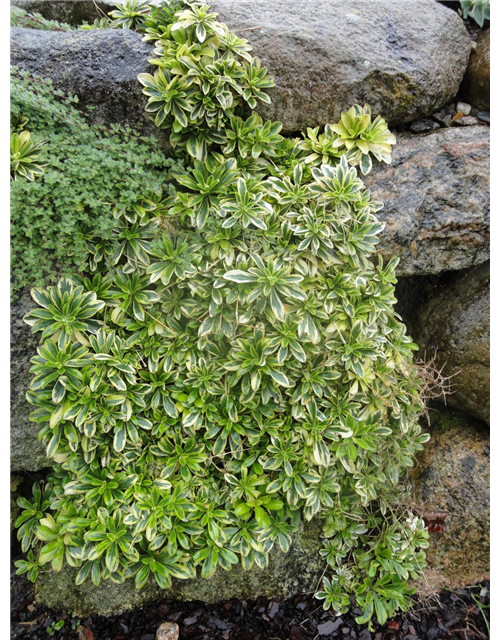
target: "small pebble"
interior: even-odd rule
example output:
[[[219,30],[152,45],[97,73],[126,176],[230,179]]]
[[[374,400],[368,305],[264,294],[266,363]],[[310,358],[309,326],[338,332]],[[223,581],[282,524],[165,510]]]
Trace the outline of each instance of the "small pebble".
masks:
[[[342,623],[342,619],[340,617],[336,622],[328,621],[322,624],[318,625],[318,635],[329,635],[335,632]]]
[[[493,118],[490,113],[486,113],[486,111],[478,111],[476,114],[479,121],[479,122],[483,122],[486,124],[498,124],[494,115],[493,114]]]
[[[359,640],[372,640],[372,637],[370,631],[367,629],[365,629],[359,634],[358,639]]]
[[[89,629],[86,627],[79,625],[76,630],[78,639],[79,640],[95,640],[96,638],[95,634]]]
[[[472,116],[463,116],[465,117],[454,120],[453,124],[456,126],[471,126],[476,125],[478,124],[478,120]]]
[[[471,105],[466,103],[460,102],[457,105],[457,111],[458,111],[462,112],[464,116],[466,116],[470,114],[471,110]]]
[[[432,114],[432,118],[442,125],[446,127],[451,127],[452,123],[452,115],[443,110],[442,110]]]
[[[156,635],[156,640],[178,640],[179,636],[179,627],[176,623],[170,622],[163,622],[157,630]]]
[[[213,621],[214,625],[218,628],[217,629],[224,631],[230,629],[232,625],[229,623],[225,621],[218,618],[214,618]]]
[[[438,123],[432,120],[428,119],[424,119],[422,120],[418,120],[411,123],[410,130],[411,132],[416,134],[428,132],[440,128]]]

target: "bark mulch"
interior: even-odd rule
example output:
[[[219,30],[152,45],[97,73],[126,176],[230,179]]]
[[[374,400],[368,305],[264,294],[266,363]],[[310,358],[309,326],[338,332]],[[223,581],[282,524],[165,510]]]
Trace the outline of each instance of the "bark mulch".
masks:
[[[55,612],[35,605],[33,585],[23,576],[15,576],[13,569],[11,584],[11,639],[25,638],[31,640],[142,640],[155,640],[156,630],[161,623],[167,621],[176,622],[180,628],[179,640],[329,640],[335,638],[363,640],[483,640],[488,638],[489,600],[489,582],[455,591],[442,591],[437,598],[424,602],[416,601],[412,611],[398,615],[382,627],[376,626],[373,632],[356,624],[354,619],[360,612],[339,617],[323,610],[320,602],[309,595],[299,595],[282,603],[263,598],[253,601],[233,600],[213,605],[200,602],[175,602],[161,601],[117,616],[103,617],[94,616],[81,619],[64,610]]]

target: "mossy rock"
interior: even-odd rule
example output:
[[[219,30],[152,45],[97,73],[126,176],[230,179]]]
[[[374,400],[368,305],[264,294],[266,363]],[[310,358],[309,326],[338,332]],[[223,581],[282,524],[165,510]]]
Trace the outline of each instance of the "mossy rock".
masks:
[[[489,261],[483,264],[459,274],[444,286],[440,287],[428,301],[420,307],[411,323],[413,331],[413,338],[428,359],[436,353],[436,364],[438,368],[443,367],[443,374],[450,377],[452,393],[447,397],[447,403],[489,423],[490,399],[490,269]]]
[[[17,503],[18,494],[14,491],[10,496],[10,530],[11,534],[15,534],[15,523],[20,514],[21,510]]]
[[[45,606],[56,610],[66,608],[79,615],[92,614],[105,615],[116,614],[152,601],[179,600],[198,600],[206,602],[217,602],[232,599],[254,599],[260,596],[269,596],[281,601],[300,592],[312,592],[317,588],[324,569],[324,563],[319,555],[321,524],[318,519],[302,525],[295,537],[290,550],[285,554],[276,547],[270,554],[268,567],[264,570],[256,566],[246,572],[237,564],[229,573],[219,568],[211,579],[174,580],[171,588],[166,591],[159,588],[154,580],[150,580],[143,589],[137,591],[133,580],[127,580],[121,586],[108,581],[97,587],[89,580],[77,587],[74,582],[77,570],[66,566],[57,574],[49,568],[40,574],[36,587],[37,601]]]
[[[490,525],[489,456],[489,433],[482,423],[456,411],[444,409],[432,413],[431,438],[424,451],[418,457],[413,474],[415,502],[424,514],[433,511],[443,511],[447,514],[444,520],[447,530],[443,533],[430,533],[430,544],[427,554],[428,570],[419,581],[435,592],[441,587],[456,588],[482,581],[489,578]]]

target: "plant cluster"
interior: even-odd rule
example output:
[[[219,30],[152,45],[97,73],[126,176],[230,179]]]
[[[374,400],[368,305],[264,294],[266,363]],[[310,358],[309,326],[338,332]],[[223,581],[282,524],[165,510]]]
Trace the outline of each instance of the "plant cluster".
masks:
[[[460,7],[459,12],[465,20],[470,16],[482,28],[485,20],[490,20],[490,0],[460,0]]]
[[[144,92],[149,98],[146,108],[156,125],[171,130],[170,141],[176,152],[184,150],[193,158],[203,162],[207,159],[209,149],[215,145],[224,147],[225,154],[231,157],[237,144],[241,158],[255,160],[263,155],[272,155],[281,127],[280,123],[265,123],[256,115],[245,121],[240,116],[256,108],[258,101],[269,103],[270,99],[265,90],[275,85],[260,61],[249,54],[250,48],[246,40],[230,33],[226,25],[216,21],[216,14],[210,11],[209,5],[193,5],[181,11],[160,14],[164,19],[155,19],[156,13],[143,26],[146,40],[155,42],[155,57],[150,62],[159,68],[154,75],[140,73],[139,80],[145,87]]]
[[[172,578],[211,577],[217,569],[264,567],[275,544],[286,553],[301,522],[318,516],[323,522],[323,556],[330,572],[317,596],[340,613],[355,603],[363,612],[357,621],[384,620],[409,603],[409,580],[424,570],[427,535],[423,522],[407,509],[405,473],[427,438],[418,425],[421,383],[411,358],[415,346],[394,310],[395,258],[385,265],[375,252],[383,226],[374,214],[381,208],[358,177],[356,165],[369,172],[369,156],[388,162],[393,139],[381,117],[372,122],[369,108],[356,106],[323,132],[309,131],[303,141],[282,138],[279,123],[265,122],[252,110],[273,83],[245,40],[230,33],[205,4],[172,2],[155,9],[138,0],[123,26],[140,28],[155,44],[157,74],[140,76],[152,116],[160,127],[171,127],[174,149],[185,161],[168,171],[177,188],[159,204],[151,199],[117,210],[110,240],[102,243],[98,232],[88,236],[89,273],[31,293],[38,306],[25,318],[43,342],[32,360],[34,377],[27,395],[54,466],[44,486],[34,485],[32,500],[20,499],[19,536],[27,558],[16,563],[33,581],[45,563],[58,572],[64,563],[77,568],[76,582],[133,579],[139,589],[151,578],[167,589]]]
[[[28,284],[41,284],[52,280],[62,273],[78,272],[86,268],[89,238],[98,233],[96,252],[104,251],[113,231],[115,215],[132,207],[141,207],[145,200],[159,206],[169,191],[166,171],[174,162],[158,150],[155,139],[142,137],[127,127],[113,125],[108,128],[89,124],[75,106],[77,99],[56,90],[50,81],[13,69],[11,76],[11,173],[31,177],[30,171],[43,173],[34,163],[40,145],[44,140],[43,155],[46,171],[32,183],[22,179],[11,184],[11,261],[14,292]],[[29,132],[18,133],[29,121]]]

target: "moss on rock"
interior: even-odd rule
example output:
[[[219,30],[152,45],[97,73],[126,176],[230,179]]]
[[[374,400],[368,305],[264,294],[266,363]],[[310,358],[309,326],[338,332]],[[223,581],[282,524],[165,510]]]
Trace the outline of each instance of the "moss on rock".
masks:
[[[488,432],[481,423],[460,413],[446,409],[437,414],[433,414],[431,429],[431,439],[427,447],[418,457],[418,462],[413,474],[414,486],[414,497],[419,507],[426,511],[442,510],[447,512],[445,534],[434,533],[430,535],[427,559],[429,570],[420,580],[434,591],[442,587],[455,588],[486,580],[489,575],[489,551],[490,547],[489,532],[490,521],[489,510],[489,439]]]
[[[260,596],[272,597],[282,600],[301,592],[310,592],[316,589],[323,570],[322,560],[319,555],[321,524],[317,519],[303,525],[295,536],[289,552],[285,554],[276,548],[271,552],[268,567],[263,570],[255,566],[246,572],[238,564],[229,573],[218,568],[213,578],[207,579],[174,580],[170,589],[165,592],[151,579],[142,590],[137,591],[132,579],[120,585],[105,581],[97,588],[90,580],[79,586],[75,585],[76,569],[66,566],[57,574],[49,568],[41,573],[36,584],[37,599],[40,604],[56,610],[63,608],[69,609],[79,615],[92,614],[105,615],[116,614],[152,601],[169,600],[200,600],[206,602],[218,602],[232,598],[245,599],[254,599]]]

